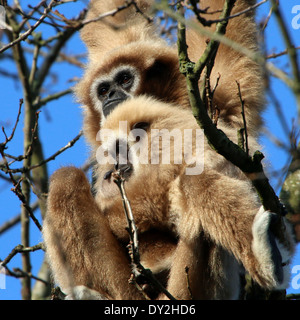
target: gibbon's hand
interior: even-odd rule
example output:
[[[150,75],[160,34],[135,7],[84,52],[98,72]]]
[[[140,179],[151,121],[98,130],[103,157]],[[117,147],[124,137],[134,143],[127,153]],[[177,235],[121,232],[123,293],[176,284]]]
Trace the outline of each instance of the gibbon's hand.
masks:
[[[252,245],[254,253],[261,266],[262,271],[268,278],[272,279],[274,289],[278,290],[285,289],[288,287],[290,279],[290,264],[293,253],[294,243],[290,232],[288,232],[289,226],[284,218],[283,221],[284,243],[277,238],[272,231],[272,227],[278,219],[278,215],[274,213],[264,210],[263,206],[261,206],[254,220],[252,229],[253,235],[253,241]]]
[[[68,294],[65,298],[65,300],[108,300],[104,295],[83,285],[78,285],[80,286],[75,286],[72,290],[72,294]]]

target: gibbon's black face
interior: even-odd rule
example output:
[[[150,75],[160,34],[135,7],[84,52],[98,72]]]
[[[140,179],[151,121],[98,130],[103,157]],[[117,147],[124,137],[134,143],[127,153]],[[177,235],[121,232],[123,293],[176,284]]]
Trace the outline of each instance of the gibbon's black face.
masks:
[[[106,77],[99,79],[96,90],[97,90],[97,97],[102,105],[102,110],[104,117],[107,117],[114,108],[119,104],[129,98],[134,87],[136,87],[136,83],[137,81],[135,73],[131,68],[126,68],[124,65],[124,68],[119,68],[112,74]]]

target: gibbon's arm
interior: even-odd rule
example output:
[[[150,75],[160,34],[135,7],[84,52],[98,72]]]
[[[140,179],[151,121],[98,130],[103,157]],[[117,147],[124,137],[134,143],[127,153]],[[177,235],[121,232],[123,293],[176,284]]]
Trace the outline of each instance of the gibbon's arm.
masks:
[[[141,40],[144,41],[154,38],[159,39],[154,30],[152,24],[149,24],[146,17],[143,17],[141,13],[137,12],[136,7],[132,5],[127,8],[120,11],[113,15],[108,15],[107,17],[96,22],[89,23],[85,25],[80,33],[82,39],[88,48],[89,54],[91,60],[96,59],[99,55],[103,54],[128,43]],[[103,14],[109,13],[119,8],[123,7],[126,3],[124,0],[91,0],[86,20],[94,19]],[[135,2],[140,10],[147,16],[154,1],[152,0],[137,0]]]
[[[90,186],[83,171],[74,167],[66,167],[56,171],[51,178],[48,200],[48,209],[44,224],[43,231],[47,252],[55,280],[69,297],[87,297],[87,290],[79,290],[82,285],[99,292],[99,296],[115,299],[139,299],[143,298],[134,285],[127,283],[131,273],[130,265],[125,253],[113,235],[105,218],[98,209],[90,190]]]
[[[272,220],[272,214],[261,209],[254,193],[250,191],[251,187],[249,183],[222,175],[213,171],[206,171],[198,176],[191,176],[185,175],[181,176],[178,187],[180,195],[175,205],[182,211],[178,224],[178,231],[181,239],[188,244],[193,242],[202,231],[211,239],[231,252],[242,264],[256,282],[263,287],[271,289],[280,289],[288,287],[289,277],[289,262],[293,252],[293,240],[286,230],[286,244],[278,244],[270,231]]]
[[[220,118],[224,119],[227,123],[236,128],[243,128],[243,121],[241,115],[241,105],[238,94],[237,81],[240,85],[242,97],[245,102],[245,110],[248,133],[249,134],[257,137],[262,121],[259,113],[264,109],[265,102],[264,95],[264,80],[261,67],[251,59],[227,46],[220,44],[215,60],[214,66],[210,78],[211,87],[215,87],[218,77],[219,81],[213,97],[213,107],[217,107],[220,111]],[[255,10],[251,10],[246,13],[234,18],[228,20],[225,37],[230,39],[239,44],[243,47],[255,52],[259,52],[257,25],[255,21]],[[198,31],[189,29],[187,33],[188,54],[191,60],[196,62],[201,56],[207,45],[207,37],[202,36]],[[225,0],[200,0],[200,8],[204,9],[208,8],[208,12],[216,12],[213,14],[204,14],[201,16],[208,20],[217,20],[224,5]],[[237,0],[233,9],[231,15],[238,13],[247,9],[255,4],[256,0]],[[214,32],[216,24],[213,24],[209,29]]]

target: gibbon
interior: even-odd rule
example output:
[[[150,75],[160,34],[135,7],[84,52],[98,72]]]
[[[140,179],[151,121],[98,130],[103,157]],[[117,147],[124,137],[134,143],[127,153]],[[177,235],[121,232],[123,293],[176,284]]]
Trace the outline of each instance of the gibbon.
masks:
[[[260,285],[267,288],[282,288],[288,285],[288,263],[292,247],[292,240],[286,234],[286,244],[277,244],[269,230],[274,215],[261,209],[251,185],[240,172],[211,150],[205,142],[204,171],[197,175],[186,175],[182,170],[193,170],[193,166],[178,163],[138,165],[137,159],[140,155],[134,153],[129,167],[125,166],[127,178],[125,185],[138,224],[141,257],[145,267],[149,267],[175,297],[182,299],[225,299],[238,298],[240,262]],[[184,76],[179,72],[177,49],[169,45],[157,35],[154,25],[145,18],[151,15],[150,8],[153,1],[137,0],[136,3],[143,15],[131,6],[101,20],[87,24],[81,31],[81,37],[87,46],[89,57],[83,78],[75,87],[75,92],[84,109],[84,134],[92,149],[92,153],[95,158],[102,145],[100,130],[117,130],[116,123],[122,119],[129,122],[137,130],[148,129],[197,129],[191,113]],[[48,209],[43,229],[47,253],[54,277],[65,293],[76,298],[143,299],[143,294],[127,282],[132,272],[126,247],[128,239],[120,195],[110,176],[115,165],[97,164],[95,168],[95,199],[92,194],[90,184],[81,170],[71,167],[60,168],[51,178],[48,199]],[[218,81],[212,101],[213,107],[220,111],[218,125],[232,140],[236,142],[236,131],[244,126],[241,114],[241,105],[235,80],[239,82],[245,105],[249,145],[256,150],[256,141],[262,121],[260,115],[264,105],[261,69],[254,61],[220,44],[211,75],[211,86]],[[226,36],[253,50],[258,50],[253,10],[248,12],[229,21]],[[111,1],[93,0],[90,5],[86,20],[92,19],[124,5],[124,1],[118,0]],[[187,34],[189,57],[196,61],[205,49],[207,39],[190,29]],[[209,1],[202,0],[199,5],[211,12],[219,12],[225,0]],[[237,0],[233,13],[239,12],[254,4],[253,0]],[[150,297],[164,299],[164,295],[149,290]],[[116,146],[122,139],[116,135],[112,142]],[[217,19],[220,13],[209,14],[210,19]],[[190,293],[187,284],[186,265],[191,289]],[[142,135],[140,143],[146,138]]]
[[[237,299],[240,292],[240,262],[258,284],[266,288],[286,288],[289,280],[289,263],[293,250],[293,240],[287,230],[285,235],[286,243],[279,243],[270,232],[271,223],[275,215],[260,208],[259,201],[249,182],[239,173],[237,168],[213,151],[201,136],[202,140],[196,139],[196,131],[200,129],[190,111],[146,97],[127,99],[109,114],[97,138],[100,143],[99,148],[94,150],[98,163],[95,168],[97,196],[92,197],[88,181],[80,170],[75,168],[64,168],[57,171],[52,179],[48,202],[49,206],[44,228],[44,234],[48,253],[56,278],[64,290],[68,289],[67,281],[74,281],[74,285],[84,285],[112,299],[133,299],[141,298],[137,289],[127,282],[130,276],[129,260],[125,249],[129,239],[126,229],[127,223],[119,190],[111,175],[116,165],[126,172],[125,188],[132,208],[139,235],[141,262],[144,267],[149,268],[164,283],[171,294],[178,299]],[[230,138],[236,140],[236,131],[220,121],[219,125]],[[200,158],[203,163],[203,173],[186,172],[197,165]],[[162,163],[163,152],[169,153],[169,162]],[[152,297],[164,299],[165,295],[151,292]],[[202,153],[196,150],[196,146],[202,143],[204,148]],[[169,142],[169,148],[163,147],[163,142]],[[186,266],[188,267],[189,287],[187,281]],[[161,145],[154,146],[160,137]],[[108,155],[112,156],[112,161],[108,161]]]
[[[107,113],[114,104],[109,100],[121,101],[131,96],[146,94],[168,103],[174,103],[179,105],[183,108],[190,108],[185,78],[179,71],[178,53],[176,46],[169,45],[159,37],[154,24],[149,23],[146,17],[151,15],[151,4],[155,1],[147,0],[137,0],[137,5],[144,13],[143,17],[133,6],[93,23],[88,24],[81,30],[81,37],[88,49],[88,63],[82,78],[75,88],[75,92],[80,102],[84,107],[84,125],[85,135],[89,143],[93,145],[99,128],[99,124],[103,122]],[[244,126],[241,114],[241,105],[237,90],[236,80],[240,84],[242,96],[245,103],[248,136],[257,136],[262,122],[260,114],[264,107],[264,88],[261,69],[256,63],[249,58],[221,44],[218,51],[210,79],[212,88],[218,83],[213,96],[212,109],[217,108],[220,112],[219,117],[232,126],[239,129]],[[254,10],[230,20],[225,33],[227,37],[254,51],[258,51],[257,38],[257,31],[254,16]],[[196,62],[201,56],[209,40],[192,29],[187,31],[188,53],[191,60]],[[86,19],[90,20],[124,5],[124,0],[107,1],[103,0],[91,0]],[[210,20],[218,19],[224,4],[224,0],[200,0],[200,7],[216,13],[207,15]],[[232,14],[242,11],[255,3],[255,0],[237,0]],[[215,28],[214,24],[211,29]]]

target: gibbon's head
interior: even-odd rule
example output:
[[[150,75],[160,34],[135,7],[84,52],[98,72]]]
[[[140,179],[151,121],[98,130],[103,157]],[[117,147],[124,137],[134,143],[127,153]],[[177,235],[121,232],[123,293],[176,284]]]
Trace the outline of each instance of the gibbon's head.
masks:
[[[110,113],[98,134],[97,139],[101,145],[97,149],[95,156],[98,164],[98,180],[101,185],[100,189],[104,192],[108,190],[111,192],[114,187],[110,175],[114,170],[119,169],[124,170],[124,177],[133,181],[143,179],[153,175],[153,171],[161,178],[165,176],[164,181],[170,181],[175,178],[185,169],[187,174],[196,174],[196,169],[200,175],[199,169],[202,170],[203,164],[203,150],[197,151],[195,146],[204,142],[202,131],[197,124],[195,119],[189,110],[183,109],[176,105],[168,104],[146,96],[141,96],[129,99],[122,103]],[[201,135],[199,139],[199,130]],[[197,160],[195,156],[199,156]]]
[[[75,87],[75,92],[80,102],[83,106],[85,118],[84,121],[84,129],[85,135],[91,144],[95,144],[95,138],[97,133],[106,120],[107,116],[122,102],[129,98],[145,94],[168,103],[174,103],[185,108],[189,106],[184,76],[179,72],[177,51],[160,44],[149,41],[138,41],[111,51],[104,57],[100,55],[97,61],[90,62],[83,78]]]

